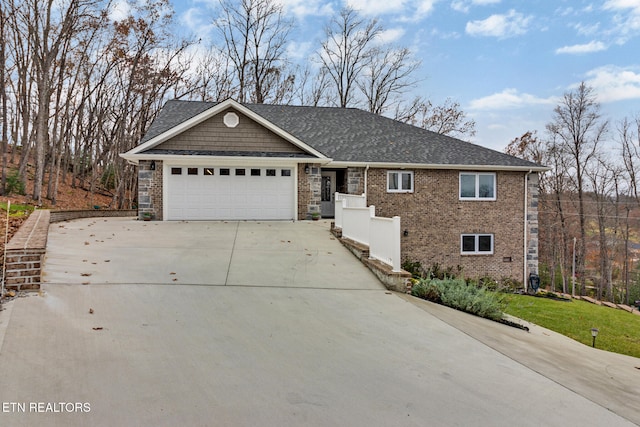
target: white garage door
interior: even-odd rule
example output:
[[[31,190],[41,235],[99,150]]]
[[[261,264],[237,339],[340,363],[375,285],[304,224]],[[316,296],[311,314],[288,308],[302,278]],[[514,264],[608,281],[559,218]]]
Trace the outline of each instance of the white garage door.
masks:
[[[166,171],[167,175],[167,220],[289,220],[294,219],[295,196],[294,167],[219,167],[169,166]]]

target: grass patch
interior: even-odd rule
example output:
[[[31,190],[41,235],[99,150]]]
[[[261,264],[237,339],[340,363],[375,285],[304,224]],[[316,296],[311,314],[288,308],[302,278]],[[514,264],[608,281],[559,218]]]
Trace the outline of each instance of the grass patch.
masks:
[[[622,310],[618,310],[577,300],[570,302],[559,301],[549,298],[540,298],[522,295],[508,295],[505,300],[507,304],[504,311],[509,314],[554,331],[587,345],[592,345],[591,328],[595,327],[600,330],[596,340],[596,348],[640,358],[640,317]]]
[[[10,207],[10,211],[9,213],[10,217],[20,217],[25,216],[29,214],[34,210],[34,206],[31,205],[15,204],[12,203]],[[7,202],[0,202],[0,208],[6,212],[7,208]]]

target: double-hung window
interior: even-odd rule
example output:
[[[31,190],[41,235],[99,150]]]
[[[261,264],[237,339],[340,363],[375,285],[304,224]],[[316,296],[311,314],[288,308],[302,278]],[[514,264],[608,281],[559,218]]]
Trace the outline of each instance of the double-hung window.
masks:
[[[413,171],[387,171],[387,192],[392,193],[408,193],[414,191],[414,176]]]
[[[484,173],[462,172],[461,171],[459,181],[459,196],[460,200],[496,200],[496,177],[495,173]]]
[[[494,242],[494,238],[492,234],[461,234],[461,254],[466,255],[489,255],[493,254]]]

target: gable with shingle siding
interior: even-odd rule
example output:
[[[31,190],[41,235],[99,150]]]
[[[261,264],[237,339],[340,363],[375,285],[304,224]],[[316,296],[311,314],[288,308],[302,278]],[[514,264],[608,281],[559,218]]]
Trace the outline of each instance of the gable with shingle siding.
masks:
[[[154,150],[176,151],[252,153],[258,152],[271,153],[305,153],[299,148],[239,112],[232,109],[228,109],[156,146]],[[230,112],[235,113],[239,118],[238,126],[231,128],[225,125],[223,121],[224,115]]]

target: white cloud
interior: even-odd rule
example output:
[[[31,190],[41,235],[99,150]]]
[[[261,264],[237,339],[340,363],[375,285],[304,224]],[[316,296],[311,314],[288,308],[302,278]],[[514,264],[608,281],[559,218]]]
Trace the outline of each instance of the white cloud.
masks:
[[[587,36],[591,36],[595,34],[599,31],[600,25],[599,21],[590,25],[588,25],[581,23],[574,24],[573,27],[577,32],[580,35]]]
[[[472,100],[469,105],[470,110],[510,110],[510,109],[527,107],[535,105],[552,105],[556,102],[556,98],[540,98],[530,94],[520,93],[515,89],[511,88],[507,88],[500,92],[481,98]]]
[[[472,6],[484,6],[488,5],[499,4],[502,0],[454,0],[451,4],[451,8],[459,12],[468,13],[471,7]]]
[[[297,19],[303,19],[308,16],[328,16],[335,13],[332,3],[326,3],[321,0],[279,0],[278,3],[282,5],[287,13],[295,15]]]
[[[131,12],[131,8],[129,4],[126,0],[116,0],[112,5],[109,11],[109,18],[114,21],[121,21],[127,18]]]
[[[640,0],[608,0],[603,4],[603,9],[614,12],[613,21],[615,25],[613,33],[617,35],[616,44],[623,45],[631,38],[637,36],[640,32]]]
[[[371,16],[392,15],[401,16],[401,21],[415,21],[421,19],[433,11],[435,5],[439,0],[347,0],[347,5],[352,8],[359,11],[362,15]]]
[[[566,46],[556,49],[555,54],[584,54],[597,52],[602,51],[607,49],[606,45],[599,41],[592,41],[586,44],[581,44]]]
[[[608,65],[591,70],[586,75],[587,79],[585,81],[587,85],[593,87],[599,102],[606,103],[634,99],[640,99],[640,68],[622,67],[612,65]]]
[[[379,36],[380,40],[384,43],[392,43],[402,38],[406,31],[402,28],[395,28],[393,29],[384,30]]]
[[[494,14],[484,20],[469,21],[466,25],[466,33],[473,36],[489,36],[501,38],[506,38],[527,33],[527,28],[532,19],[532,16],[526,16],[512,9],[506,14]]]
[[[623,10],[632,9],[636,12],[640,13],[640,0],[608,0],[604,3],[603,8],[607,10]]]
[[[364,15],[370,15],[377,16],[391,13],[395,14],[403,12],[406,6],[406,0],[348,0],[346,4]]]
[[[427,15],[433,11],[435,4],[438,0],[421,0],[417,2],[416,12],[417,16],[423,17],[423,16]]]

